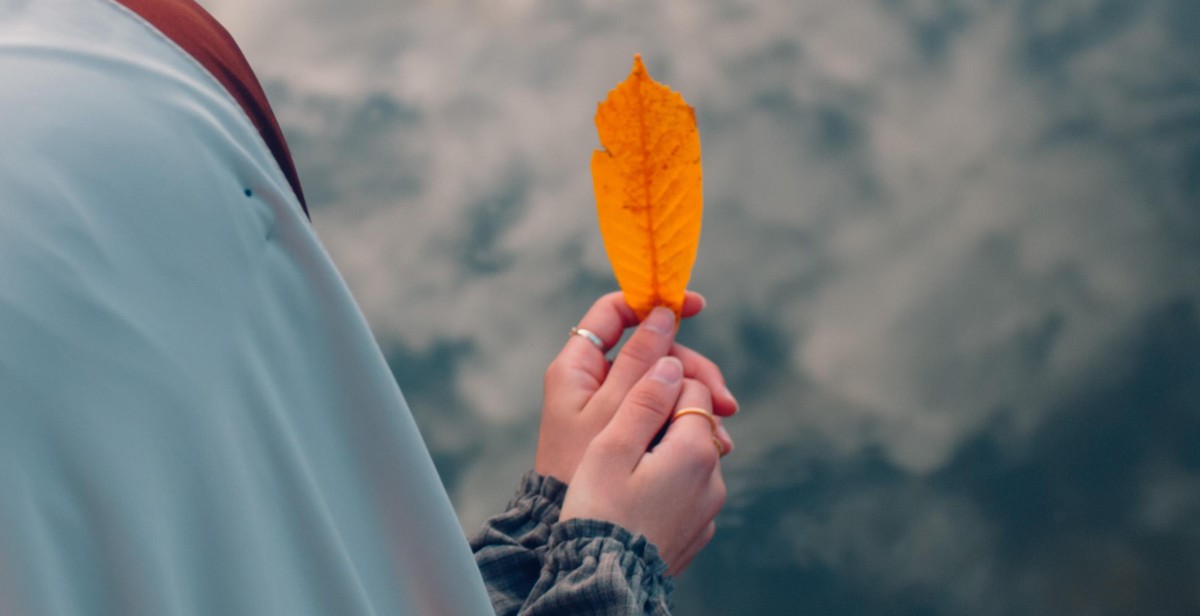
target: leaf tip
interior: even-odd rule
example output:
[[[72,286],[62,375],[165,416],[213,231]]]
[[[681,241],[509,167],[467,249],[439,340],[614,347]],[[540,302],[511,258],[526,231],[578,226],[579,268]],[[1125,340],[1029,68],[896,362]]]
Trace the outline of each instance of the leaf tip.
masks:
[[[642,58],[640,53],[635,53],[634,58],[634,63],[632,72],[636,75],[643,75],[648,76],[648,73],[643,62]]]

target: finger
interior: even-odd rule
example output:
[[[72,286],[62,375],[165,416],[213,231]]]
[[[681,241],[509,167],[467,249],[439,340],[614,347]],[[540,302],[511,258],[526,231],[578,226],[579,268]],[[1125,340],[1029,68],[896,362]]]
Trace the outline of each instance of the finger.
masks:
[[[592,305],[577,325],[593,332],[601,339],[607,349],[613,348],[619,341],[625,329],[636,326],[640,321],[636,314],[626,301],[622,292],[618,291],[609,293],[601,297]],[[689,318],[698,314],[706,307],[707,301],[701,293],[687,290],[683,303],[681,318]]]
[[[634,311],[630,308],[621,292],[612,292],[601,297],[592,305],[576,326],[590,332],[600,339],[603,345],[602,349],[585,336],[571,335],[556,360],[580,369],[596,377],[598,381],[602,381],[608,365],[605,355],[607,350],[613,348],[619,341],[625,329],[637,325],[639,321]]]
[[[619,342],[624,330],[639,324],[637,315],[625,300],[623,292],[610,292],[598,299],[588,310],[577,326],[593,333],[602,341],[605,350],[611,349]],[[687,291],[683,303],[681,318],[689,318],[696,315],[703,310],[707,302],[702,294],[692,291]],[[581,341],[590,343],[585,336],[571,336],[580,340],[576,341],[568,340],[568,347],[574,346],[587,351],[588,347],[580,345]],[[594,344],[590,344],[591,348],[600,349]]]
[[[675,332],[675,317],[672,311],[664,307],[656,307],[638,327],[625,343],[612,365],[595,398],[596,402],[591,408],[606,410],[616,408],[619,403],[660,358],[668,354],[672,348]]]
[[[618,343],[625,329],[635,326],[640,322],[637,315],[625,300],[623,293],[618,291],[609,293],[601,297],[592,305],[577,325],[596,334],[604,344],[606,349],[611,349]],[[587,343],[592,349],[596,349],[595,345],[582,338],[579,342]]]
[[[661,358],[628,394],[609,423],[593,443],[608,450],[614,464],[628,472],[637,466],[652,440],[675,408],[683,385],[682,366],[678,359],[670,356]]]
[[[706,306],[707,302],[703,295],[697,292],[691,291],[686,291],[681,312],[681,318],[689,318],[701,312]]]
[[[675,415],[654,452],[669,452],[664,457],[684,466],[688,474],[698,481],[707,481],[718,462],[720,453],[714,441],[717,432],[709,419],[699,414]],[[691,408],[697,408],[711,413],[711,395],[705,386],[698,381],[685,378],[674,412]]]
[[[622,293],[614,291],[599,298],[589,309],[577,326],[595,334],[605,346],[602,350],[585,336],[569,334],[563,348],[547,369],[544,384],[547,399],[555,402],[555,408],[568,408],[577,411],[582,409],[606,378],[609,367],[604,351],[619,342],[623,330],[639,323],[636,315],[626,302]]]
[[[734,443],[729,433],[723,424],[723,418],[719,417],[716,417],[718,427],[716,436],[721,443],[724,453],[720,456],[723,457],[734,451]]]
[[[683,363],[685,377],[701,381],[712,393],[714,414],[721,416],[731,416],[739,410],[739,404],[728,388],[721,370],[716,364],[700,353],[681,344],[676,342],[672,349],[671,354],[679,358]]]

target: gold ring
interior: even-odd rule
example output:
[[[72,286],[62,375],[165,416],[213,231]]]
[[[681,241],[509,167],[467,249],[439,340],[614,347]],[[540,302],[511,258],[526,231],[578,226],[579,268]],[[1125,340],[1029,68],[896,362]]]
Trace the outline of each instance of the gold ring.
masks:
[[[606,354],[608,350],[605,345],[602,339],[592,331],[577,326],[570,329],[570,335],[577,335],[586,339],[595,345],[601,352]]]
[[[717,421],[711,412],[701,408],[695,407],[688,407],[675,412],[672,417],[672,422],[685,415],[693,414],[703,416],[710,424],[712,432],[715,438],[718,427]]]
[[[712,437],[713,442],[717,449],[719,457],[724,457],[727,453],[724,446],[719,439],[715,436]]]

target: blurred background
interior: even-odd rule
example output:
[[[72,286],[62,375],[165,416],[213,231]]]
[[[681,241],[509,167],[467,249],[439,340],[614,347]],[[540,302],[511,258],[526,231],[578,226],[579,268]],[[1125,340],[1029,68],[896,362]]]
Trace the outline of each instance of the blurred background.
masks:
[[[236,36],[269,92],[298,164],[319,233],[366,312],[468,530],[503,507],[534,454],[542,372],[593,298],[615,288],[597,229],[589,170],[595,106],[628,73],[634,52],[641,52],[652,75],[682,93],[697,111],[704,149],[706,226],[691,286],[707,295],[710,308],[683,327],[681,338],[721,363],[743,412],[727,424],[739,448],[724,464],[731,492],[717,538],[677,584],[679,614],[1198,614],[1200,603],[1200,3],[1195,0],[690,0],[475,0],[411,2],[372,0],[201,0]]]

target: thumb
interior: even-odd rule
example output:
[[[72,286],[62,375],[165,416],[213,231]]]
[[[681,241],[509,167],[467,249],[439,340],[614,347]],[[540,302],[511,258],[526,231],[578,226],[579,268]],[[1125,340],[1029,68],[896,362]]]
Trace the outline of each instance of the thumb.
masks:
[[[650,371],[633,386],[620,405],[611,421],[598,438],[602,438],[610,452],[618,458],[615,462],[626,464],[630,470],[636,466],[670,415],[681,392],[683,377],[682,363],[674,356],[666,356],[659,359]]]

